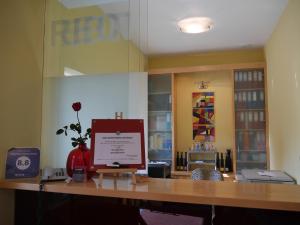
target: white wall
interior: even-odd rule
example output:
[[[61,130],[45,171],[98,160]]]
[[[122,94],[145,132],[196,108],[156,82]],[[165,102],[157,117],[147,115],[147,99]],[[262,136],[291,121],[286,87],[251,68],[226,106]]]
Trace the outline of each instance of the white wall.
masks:
[[[135,74],[103,75],[97,76],[80,76],[56,78],[44,78],[43,103],[42,145],[41,151],[42,167],[48,166],[55,167],[65,167],[65,165],[68,153],[73,149],[70,138],[73,137],[71,131],[67,137],[63,135],[58,136],[55,134],[57,129],[76,121],[76,114],[71,107],[73,102],[82,102],[82,108],[79,113],[82,128],[85,129],[91,126],[91,119],[114,119],[114,112],[123,112],[123,118],[131,118],[144,119],[146,131],[147,127],[147,73],[137,73]]]

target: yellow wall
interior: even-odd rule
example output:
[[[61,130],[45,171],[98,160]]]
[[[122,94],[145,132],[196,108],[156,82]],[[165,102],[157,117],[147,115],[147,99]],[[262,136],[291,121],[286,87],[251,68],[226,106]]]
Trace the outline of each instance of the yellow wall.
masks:
[[[286,171],[300,181],[300,28],[299,24],[300,18],[300,0],[290,0],[286,9],[281,17],[279,22],[265,48],[267,62],[268,78],[268,91],[269,113],[270,143],[270,148],[271,168],[277,169],[281,169]]]
[[[149,56],[149,69],[171,68],[178,67],[198,66],[205,65],[210,65],[231,64],[242,63],[261,62],[265,61],[263,49],[250,49],[248,50],[240,50],[224,51],[201,53],[185,54],[169,55],[153,56]]]
[[[4,167],[7,150],[14,146],[40,146],[41,112],[42,68],[43,17],[44,1],[40,0],[13,0],[9,1],[2,1],[0,9],[0,25],[1,29],[0,42],[0,66],[1,70],[0,81],[1,86],[0,91],[0,104],[1,108],[0,115],[0,125],[1,123],[0,135],[1,139],[0,144],[0,178],[4,177]],[[13,199],[12,194],[5,191],[0,191],[0,224],[8,225],[13,223]]]
[[[176,125],[176,132],[175,136],[176,146],[176,151],[187,151],[192,145],[192,92],[211,91],[215,93],[215,118],[216,140],[214,144],[218,151],[225,152],[226,148],[234,148],[233,137],[234,133],[233,120],[234,119],[233,112],[233,88],[232,75],[230,71],[222,71],[218,72],[203,72],[193,73],[177,74],[175,75],[176,115],[175,121]],[[208,88],[200,91],[195,83],[200,81],[209,81]]]

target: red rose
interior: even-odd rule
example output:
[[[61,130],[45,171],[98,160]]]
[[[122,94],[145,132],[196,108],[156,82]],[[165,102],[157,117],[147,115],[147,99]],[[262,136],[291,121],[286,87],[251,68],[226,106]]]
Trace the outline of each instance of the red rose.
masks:
[[[72,104],[72,106],[73,110],[77,112],[78,111],[80,111],[81,107],[81,103],[80,102],[76,102]]]

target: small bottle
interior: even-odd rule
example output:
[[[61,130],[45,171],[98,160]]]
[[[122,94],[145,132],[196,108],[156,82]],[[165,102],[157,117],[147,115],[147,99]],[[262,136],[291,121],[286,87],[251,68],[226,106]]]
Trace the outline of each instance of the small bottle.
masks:
[[[205,151],[205,148],[204,143],[201,143],[200,146],[200,151]],[[207,133],[207,130],[206,131]]]
[[[231,172],[232,170],[232,163],[231,154],[231,150],[229,149],[226,150],[225,163],[225,172]]]
[[[220,166],[220,172],[224,172],[224,162],[223,153],[221,153]]]
[[[180,157],[180,170],[184,170],[184,163],[183,152],[181,152]]]
[[[84,168],[74,168],[73,173],[72,180],[76,182],[85,182],[86,180],[86,173]]]
[[[176,161],[176,170],[180,170],[180,163],[179,152],[177,152]]]
[[[219,152],[217,152],[216,155],[216,170],[220,170],[220,163]]]
[[[187,152],[185,152],[184,163],[184,170],[187,171]]]

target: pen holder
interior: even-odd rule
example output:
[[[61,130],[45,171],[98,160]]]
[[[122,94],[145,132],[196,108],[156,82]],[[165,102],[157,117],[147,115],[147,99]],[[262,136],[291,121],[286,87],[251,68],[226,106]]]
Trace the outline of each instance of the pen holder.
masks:
[[[84,182],[86,179],[86,174],[84,169],[82,168],[77,168],[73,170],[73,174],[72,178],[74,182]]]

